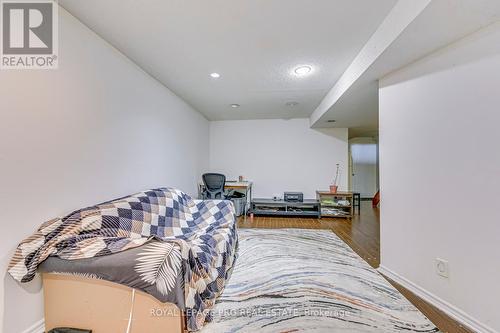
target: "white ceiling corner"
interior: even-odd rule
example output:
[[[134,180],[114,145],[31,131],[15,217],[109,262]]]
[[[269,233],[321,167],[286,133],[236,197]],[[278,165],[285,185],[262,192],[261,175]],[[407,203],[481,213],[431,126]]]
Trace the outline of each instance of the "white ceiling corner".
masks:
[[[387,25],[385,34],[379,35],[380,27],[357,57],[370,60],[360,66],[355,60],[349,67],[344,75],[347,79],[339,80],[312,115],[310,119],[312,127],[332,127],[328,120],[335,119],[333,126],[353,128],[352,134],[361,135],[372,133],[374,129],[378,129],[378,79],[406,65],[416,61],[489,25],[500,20],[500,0],[423,0],[419,1],[411,0],[400,0],[385,20],[381,27]],[[372,52],[366,47],[372,44],[379,52]]]

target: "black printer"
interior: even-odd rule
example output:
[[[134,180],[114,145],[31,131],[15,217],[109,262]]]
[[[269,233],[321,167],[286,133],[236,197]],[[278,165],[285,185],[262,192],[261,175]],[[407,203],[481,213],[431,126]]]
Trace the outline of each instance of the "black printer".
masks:
[[[284,192],[284,201],[289,202],[303,202],[303,193],[301,192]]]

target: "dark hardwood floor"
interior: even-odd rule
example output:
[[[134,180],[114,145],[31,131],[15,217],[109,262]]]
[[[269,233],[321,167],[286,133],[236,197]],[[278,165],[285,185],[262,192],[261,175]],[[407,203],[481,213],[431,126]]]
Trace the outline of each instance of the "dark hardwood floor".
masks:
[[[351,220],[342,218],[321,218],[323,219],[309,218],[267,217],[240,218],[237,225],[241,228],[292,228],[315,229],[327,229],[331,230],[336,234],[356,252],[361,257],[373,267],[378,269],[380,262],[380,217],[378,208],[372,208],[370,201],[363,201],[361,205],[361,210],[360,214],[356,214]],[[460,333],[475,333],[464,327],[444,313],[395,282],[386,277],[386,279],[438,327],[441,332]]]

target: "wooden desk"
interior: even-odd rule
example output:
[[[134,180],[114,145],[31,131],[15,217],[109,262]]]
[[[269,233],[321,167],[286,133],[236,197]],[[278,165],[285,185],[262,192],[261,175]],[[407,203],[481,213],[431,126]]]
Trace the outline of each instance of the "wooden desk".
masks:
[[[245,181],[241,182],[237,181],[226,181],[225,186],[224,185],[225,190],[235,190],[244,192],[246,197],[246,202],[244,210],[244,214],[245,218],[246,218],[250,205],[252,197],[252,192],[253,182],[249,181]],[[203,190],[205,186],[203,182],[199,182],[198,185],[198,197],[202,200],[202,196]]]
[[[225,189],[251,189],[253,184],[252,182],[246,181],[241,182],[237,181],[226,181],[225,185]]]

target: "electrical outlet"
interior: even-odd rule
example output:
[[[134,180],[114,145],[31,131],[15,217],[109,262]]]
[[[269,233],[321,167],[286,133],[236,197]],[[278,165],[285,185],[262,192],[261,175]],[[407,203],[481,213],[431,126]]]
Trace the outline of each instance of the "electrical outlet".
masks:
[[[449,278],[449,265],[448,261],[438,258],[437,257],[435,261],[436,273],[439,275],[446,278]]]

